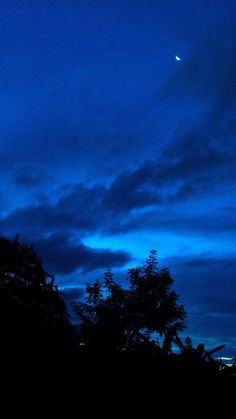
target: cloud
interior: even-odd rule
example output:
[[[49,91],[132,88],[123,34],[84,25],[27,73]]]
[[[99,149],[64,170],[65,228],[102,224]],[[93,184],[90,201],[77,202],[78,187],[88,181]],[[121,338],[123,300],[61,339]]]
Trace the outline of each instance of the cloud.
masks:
[[[99,186],[95,187],[90,187],[80,184],[74,184],[70,187],[66,185],[67,193],[62,187],[63,191],[57,198],[55,202],[48,202],[41,203],[36,201],[35,205],[24,206],[13,210],[0,220],[0,227],[3,231],[7,231],[13,234],[17,231],[26,235],[41,235],[42,231],[47,232],[62,232],[67,231],[68,235],[73,229],[83,234],[87,232],[96,230],[102,215],[99,209],[100,195],[103,196],[103,188]]]
[[[196,205],[189,200],[189,206],[185,207],[175,203],[174,198],[172,203],[159,208],[152,208],[147,211],[141,211],[129,217],[117,219],[117,223],[111,223],[108,229],[111,235],[137,232],[137,225],[143,233],[148,232],[163,232],[180,235],[194,238],[198,237],[202,237],[203,241],[213,238],[232,240],[235,236],[236,228],[235,213],[235,209],[222,206],[216,207],[212,212],[212,202],[209,201],[209,206],[207,200],[202,202],[202,208],[199,201]],[[234,248],[234,243],[231,247]]]
[[[104,197],[103,204],[104,208],[105,208],[116,213],[125,213],[132,210],[160,203],[160,198],[158,195],[158,190],[153,189],[153,181],[155,177],[155,168],[152,163],[149,165],[142,165],[138,170],[123,173],[114,180],[108,189]]]
[[[235,345],[236,311],[235,301],[236,285],[236,261],[234,257],[217,258],[213,256],[205,255],[182,257],[166,259],[163,263],[170,267],[171,272],[175,280],[175,287],[181,296],[180,300],[185,306],[188,316],[188,330],[185,332],[199,337],[197,339],[211,338],[219,343],[226,343],[231,351]]]
[[[185,161],[181,171],[181,163],[158,164],[152,161],[147,162],[134,171],[127,171],[120,175],[108,186],[99,184],[92,186],[82,183],[67,185],[59,191],[57,199],[52,202],[38,203],[13,210],[0,219],[0,229],[5,234],[14,234],[18,232],[31,238],[41,236],[42,232],[49,234],[64,234],[68,236],[75,234],[80,234],[81,238],[98,232],[115,234],[137,230],[137,225],[140,230],[171,231],[176,232],[218,234],[232,234],[235,230],[234,209],[228,207],[224,200],[224,193],[228,194],[228,189],[234,175],[226,174],[224,179],[221,171],[210,177],[211,167],[220,166],[220,154],[217,158],[209,163],[209,174],[207,170],[207,163],[204,173],[200,176],[196,162],[191,165],[191,160],[187,163],[187,158],[182,157]],[[218,196],[213,213],[206,204],[213,194],[214,200]],[[187,172],[188,166],[190,171],[189,179],[187,177]],[[182,204],[182,207],[177,209],[176,204]],[[187,205],[191,207],[190,212]],[[223,196],[220,200],[219,196]]]
[[[46,169],[40,165],[33,165],[29,163],[22,163],[17,165],[17,169],[13,172],[12,177],[14,182],[17,187],[19,187],[27,189],[33,188],[42,187],[42,185],[49,182],[49,180],[52,181],[52,175],[48,173]]]
[[[50,272],[58,274],[68,274],[78,270],[82,271],[84,273],[100,268],[104,269],[109,268],[115,268],[124,266],[132,258],[127,252],[121,251],[113,251],[109,249],[94,249],[87,246],[80,242],[76,243],[72,242],[69,238],[62,235],[53,235],[46,238],[39,238],[33,241],[33,245],[37,252],[44,262],[46,267]]]
[[[41,108],[50,91],[55,93],[46,105],[41,125],[27,126],[27,135],[20,137],[24,139],[13,148],[16,138],[9,142],[3,151],[12,153],[13,161],[24,152],[26,163],[19,163],[13,175],[15,184],[22,189],[31,191],[42,187],[48,162],[52,159],[52,166],[58,163],[59,188],[55,187],[53,193],[48,189],[48,199],[42,202],[29,196],[27,203],[20,203],[0,219],[0,229],[5,234],[14,234],[18,232],[29,240],[33,237],[39,243],[41,251],[49,245],[49,238],[57,237],[57,249],[71,250],[70,266],[75,267],[76,246],[72,240],[79,236],[80,240],[98,233],[103,235],[151,231],[155,234],[160,231],[193,235],[232,235],[235,231],[234,212],[227,209],[227,198],[235,183],[235,169],[236,153],[234,145],[236,130],[233,115],[236,102],[235,78],[236,61],[235,56],[236,38],[232,32],[232,38],[220,36],[220,43],[210,39],[188,60],[183,60],[177,70],[166,81],[155,99],[157,108],[160,104],[167,105],[170,121],[172,113],[187,106],[197,113],[197,117],[185,121],[184,127],[173,129],[173,136],[160,152],[154,151],[154,141],[145,147],[141,146],[146,140],[139,124],[135,125],[135,115],[129,118],[121,118],[125,126],[118,126],[116,118],[110,108],[109,91],[106,91],[105,108],[101,106],[101,92],[92,91],[91,87],[76,84],[75,91],[71,90],[73,83],[67,79],[62,93],[60,89],[63,75],[59,74],[51,86],[44,85],[43,92],[47,94],[37,105]],[[60,164],[66,160],[75,172],[63,189],[62,178],[66,164]],[[76,177],[80,168],[82,173],[86,165],[90,168],[96,166],[90,177]],[[64,105],[68,106],[73,97],[73,105],[64,115]],[[106,182],[100,179],[100,170],[107,174]],[[120,115],[120,101],[112,98]],[[100,267],[101,254],[93,258]],[[85,249],[81,243],[80,252],[87,259]],[[214,200],[214,212],[208,204],[210,199]],[[42,163],[41,175],[36,164],[38,160]],[[60,270],[66,272],[70,267],[60,265]],[[9,162],[3,152],[2,159],[8,166]],[[163,140],[155,137],[158,147]],[[128,112],[128,100],[124,113]],[[96,267],[91,259],[91,268]]]

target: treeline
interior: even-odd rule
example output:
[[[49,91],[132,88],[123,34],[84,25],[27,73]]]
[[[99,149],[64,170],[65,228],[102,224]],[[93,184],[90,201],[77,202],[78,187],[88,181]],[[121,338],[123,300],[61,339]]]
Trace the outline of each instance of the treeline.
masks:
[[[12,241],[0,237],[0,368],[41,376],[43,371],[53,370],[53,376],[58,383],[75,379],[86,388],[90,386],[99,387],[102,379],[111,385],[119,383],[125,388],[148,388],[153,381],[160,384],[169,383],[178,386],[179,381],[208,379],[219,382],[234,381],[234,368],[229,369],[212,358],[205,350],[203,344],[194,349],[190,337],[183,343],[179,335],[186,327],[186,314],[183,306],[179,302],[179,297],[173,289],[173,280],[168,269],[159,269],[156,252],[152,251],[143,266],[129,269],[127,273],[127,286],[115,282],[112,271],[106,271],[103,278],[87,285],[85,295],[73,308],[78,318],[77,324],[72,323],[62,294],[55,283],[54,278],[44,270],[42,263],[32,247],[20,243],[17,237]],[[179,348],[179,355],[172,352],[173,344]],[[51,376],[46,373],[47,379]]]

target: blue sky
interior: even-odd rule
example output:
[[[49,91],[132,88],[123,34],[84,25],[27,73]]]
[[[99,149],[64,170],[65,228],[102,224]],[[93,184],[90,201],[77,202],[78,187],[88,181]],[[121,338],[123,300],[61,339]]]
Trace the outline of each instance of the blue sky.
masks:
[[[117,1],[93,0],[63,1],[7,1],[0,4],[0,98],[0,198],[1,202],[0,233],[11,238],[18,232],[24,241],[33,242],[49,271],[54,273],[61,287],[73,288],[69,296],[79,294],[85,281],[95,279],[106,267],[113,267],[120,278],[127,267],[142,263],[152,248],[158,249],[161,264],[169,266],[189,315],[189,334],[210,344],[227,343],[227,352],[236,351],[234,332],[236,328],[235,305],[236,284],[235,239],[235,157],[236,59],[235,2],[228,0]],[[175,55],[182,57],[176,62]]]

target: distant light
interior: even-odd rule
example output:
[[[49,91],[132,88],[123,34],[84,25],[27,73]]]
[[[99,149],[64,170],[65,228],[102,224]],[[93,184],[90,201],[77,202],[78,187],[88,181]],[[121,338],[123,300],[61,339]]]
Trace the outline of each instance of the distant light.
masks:
[[[180,57],[176,55],[175,57],[176,61],[181,61],[181,57]]]
[[[234,365],[235,365],[235,363],[236,357],[229,357],[224,356],[220,357],[215,358],[219,361],[223,362],[226,366],[230,367]]]

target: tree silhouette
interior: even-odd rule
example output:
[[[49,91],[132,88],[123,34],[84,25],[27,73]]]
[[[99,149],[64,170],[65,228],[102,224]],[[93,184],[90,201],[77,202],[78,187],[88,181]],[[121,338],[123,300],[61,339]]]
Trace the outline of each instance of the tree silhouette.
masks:
[[[0,238],[0,324],[1,350],[14,350],[18,352],[26,347],[28,352],[33,347],[40,351],[41,346],[60,345],[64,345],[69,342],[73,333],[68,317],[65,304],[57,287],[54,283],[54,277],[45,272],[40,260],[32,247],[20,243],[17,236],[12,242],[4,238]]]
[[[98,280],[91,285],[87,285],[85,301],[78,304],[75,309],[81,321],[80,332],[80,338],[88,347],[105,350],[134,350],[155,351],[161,347],[166,351],[170,350],[171,343],[176,335],[185,328],[185,312],[182,305],[177,304],[178,296],[172,289],[173,281],[168,269],[159,269],[156,251],[152,251],[142,267],[133,268],[128,270],[128,290],[115,282],[111,271],[106,272],[102,281]],[[163,340],[163,344],[159,343]]]
[[[45,271],[40,260],[32,247],[20,243],[17,236],[13,242],[0,237],[0,359],[1,381],[9,393],[17,414],[20,410],[12,391],[15,382],[17,391],[22,388],[23,412],[27,403],[31,398],[27,386],[31,389],[37,411],[42,410],[42,417],[49,415],[55,417],[61,413],[63,402],[68,417],[68,406],[74,412],[78,405],[78,395],[87,402],[86,395],[91,400],[99,401],[98,407],[104,399],[104,395],[113,401],[115,408],[120,405],[127,410],[127,400],[132,402],[133,413],[133,400],[140,400],[145,408],[150,405],[150,400],[156,400],[156,396],[168,395],[169,401],[171,388],[175,392],[179,388],[183,397],[183,385],[197,381],[202,389],[202,382],[221,384],[229,382],[235,388],[235,366],[231,369],[224,367],[219,363],[206,362],[205,356],[199,355],[199,348],[193,348],[189,337],[183,343],[177,334],[185,327],[185,312],[183,306],[178,303],[178,296],[172,289],[173,281],[168,269],[159,269],[156,252],[152,251],[143,266],[127,270],[127,288],[115,282],[112,271],[106,271],[103,279],[87,285],[85,300],[80,302],[75,308],[80,320],[80,326],[77,337],[68,317],[65,304],[52,276]],[[169,354],[172,342],[176,343],[182,353],[178,354]],[[206,352],[210,355],[225,345]]]

